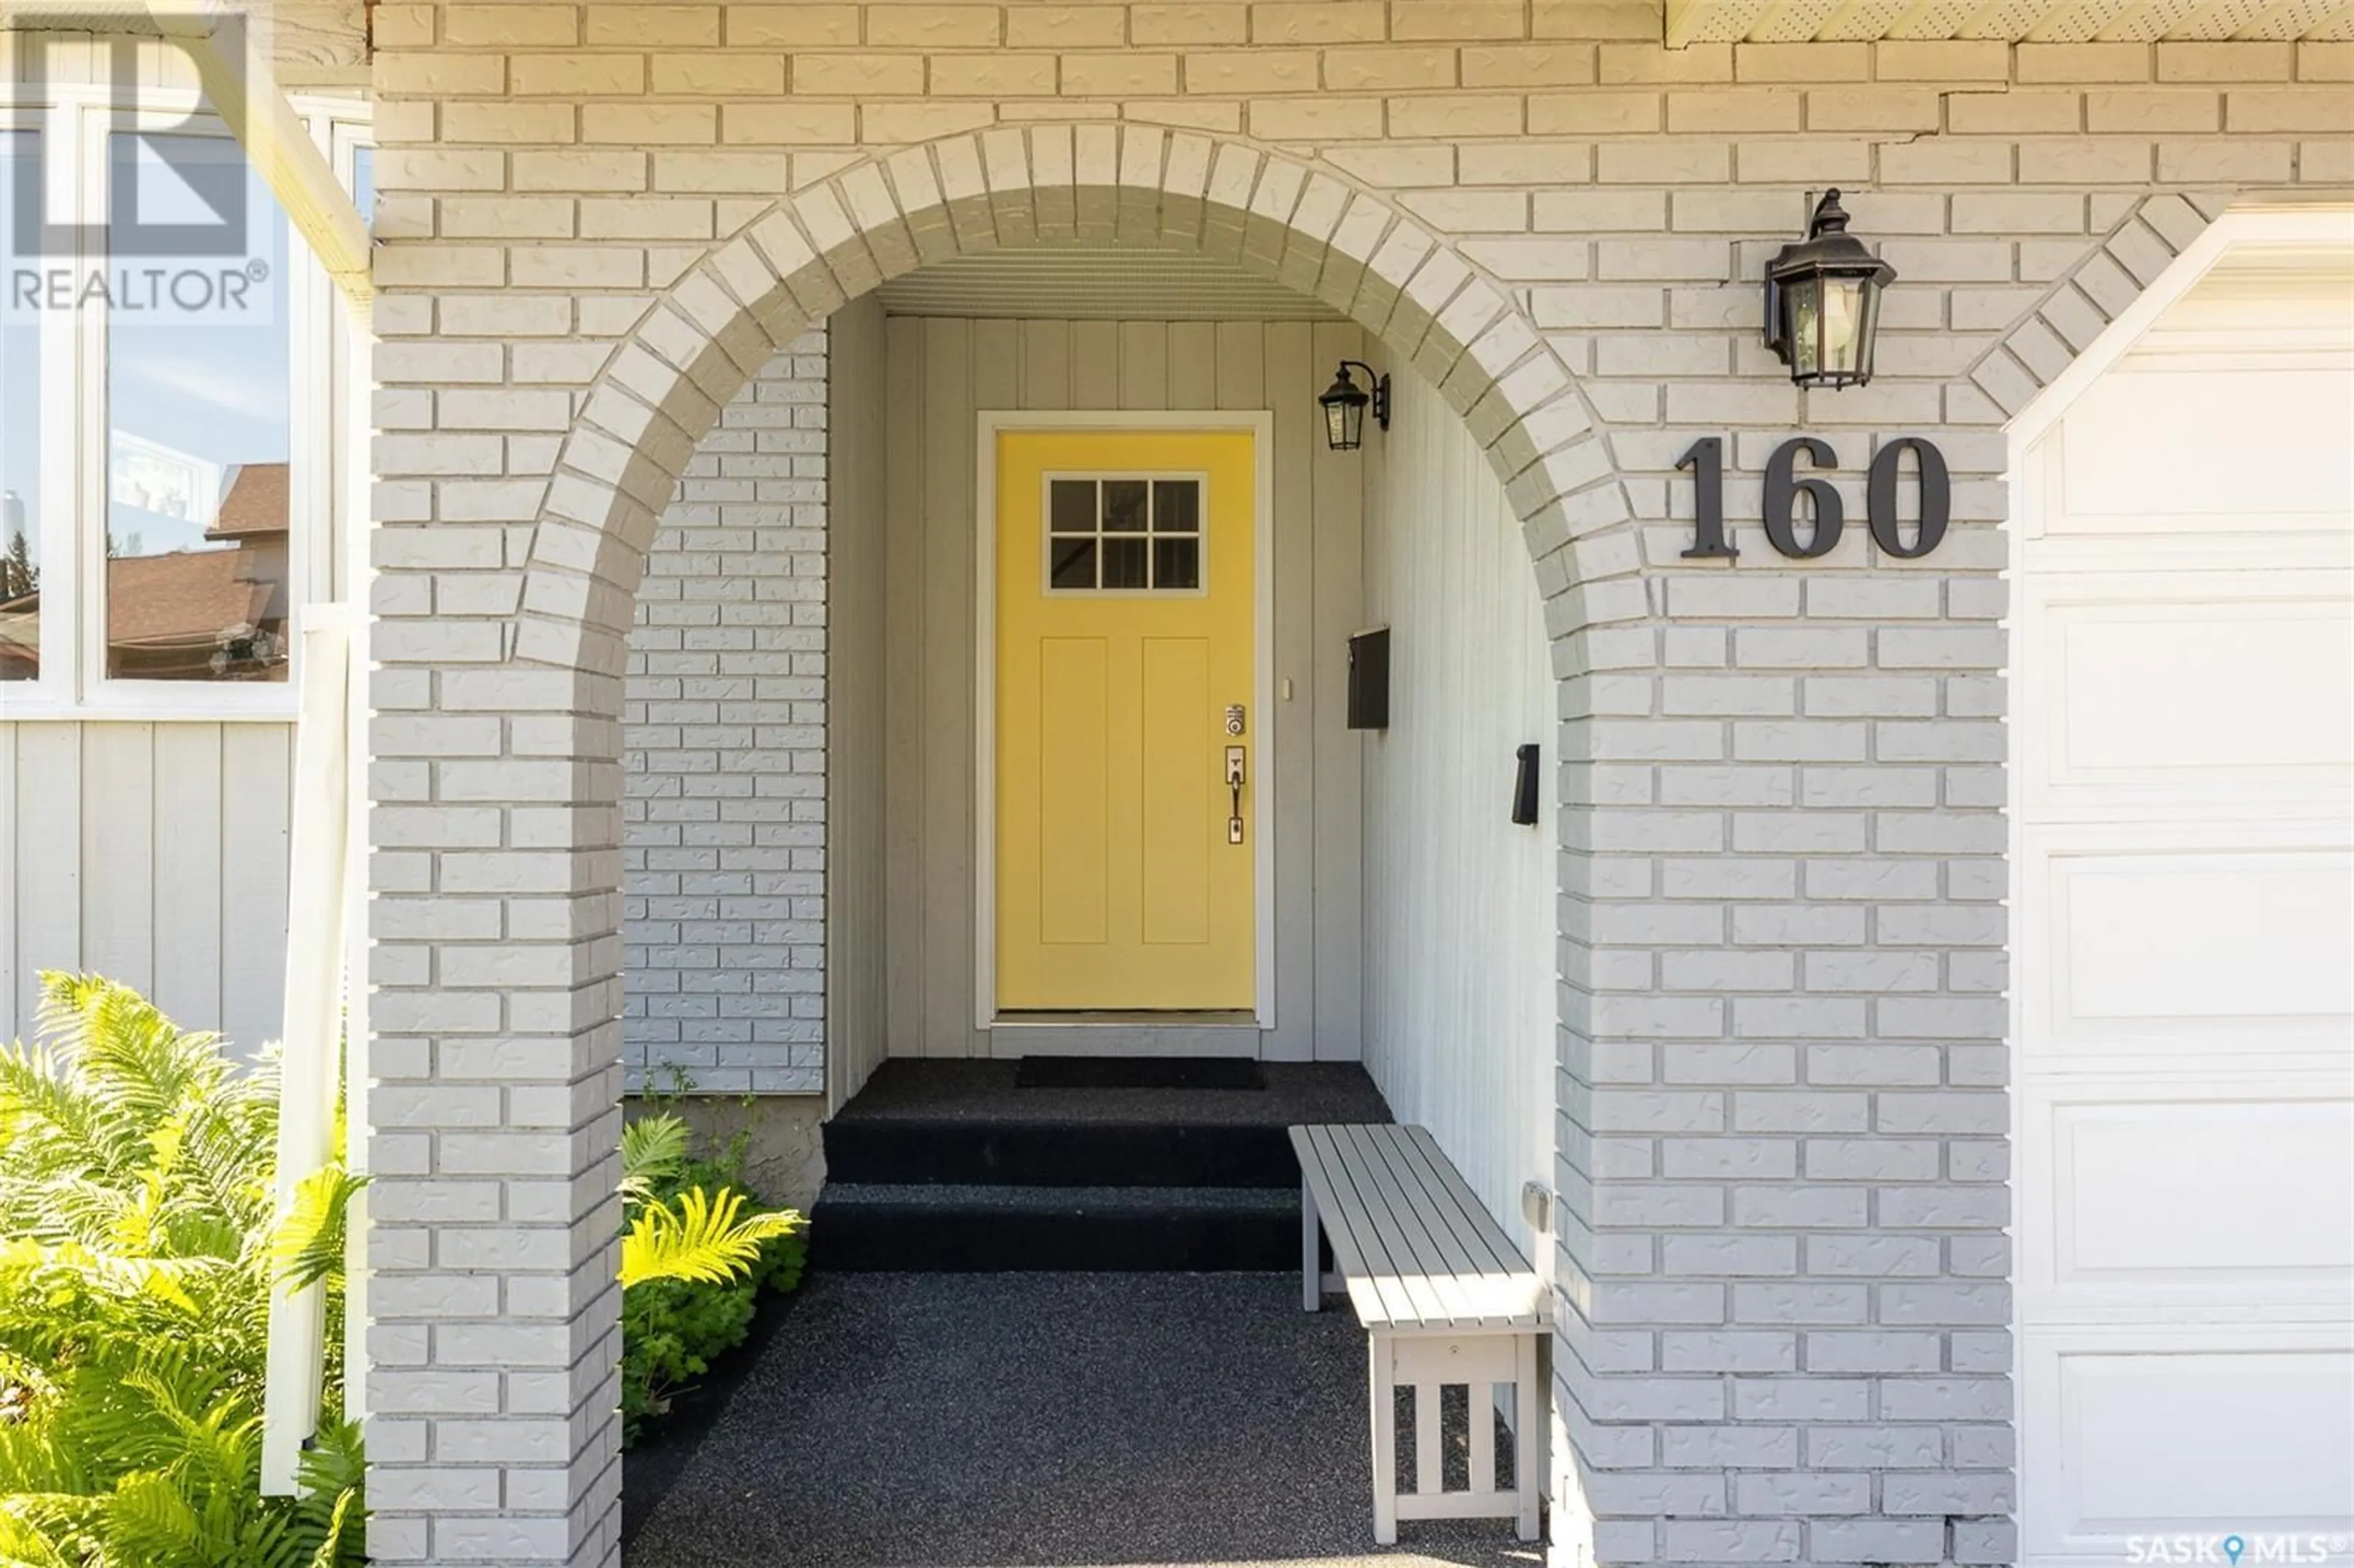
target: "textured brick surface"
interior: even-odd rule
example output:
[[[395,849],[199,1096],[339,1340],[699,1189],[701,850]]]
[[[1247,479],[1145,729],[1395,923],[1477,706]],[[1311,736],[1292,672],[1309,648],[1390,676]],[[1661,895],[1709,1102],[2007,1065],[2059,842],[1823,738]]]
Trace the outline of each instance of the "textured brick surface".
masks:
[[[825,702],[826,335],[817,328],[779,352],[736,396],[701,442],[658,526],[636,602],[623,705],[625,1038],[631,1086],[709,1092],[822,1092]]]
[[[1194,248],[1292,282],[1364,323],[1408,397],[1435,387],[1485,446],[1525,526],[1564,683],[1559,1128],[1561,1549],[1606,1562],[1998,1562],[2011,1548],[2000,800],[2004,424],[2147,286],[2236,190],[2354,181],[2342,45],[2266,50],[1978,43],[1659,50],[1654,14],[1567,4],[1165,4],[1066,7],[915,5],[381,6],[376,799],[377,1069],[399,1118],[376,1130],[376,1557],[385,1563],[603,1563],[614,1556],[612,1199],[625,935],[624,878],[656,875],[656,796],[625,789],[622,715],[663,600],[633,630],[643,561],[729,461],[705,437],[782,348],[880,277],[966,250],[1055,238]],[[1879,380],[1864,390],[1800,395],[1758,343],[1758,269],[1829,182],[1904,276],[1887,299]],[[1862,525],[1865,466],[1899,435],[1933,435],[1955,474],[1953,534],[1925,561],[1882,558]],[[1830,442],[1849,525],[1837,547],[1803,566],[1773,554],[1757,526],[1764,465],[1796,429]],[[1734,566],[1686,562],[1684,453],[1700,435],[1724,437]]]

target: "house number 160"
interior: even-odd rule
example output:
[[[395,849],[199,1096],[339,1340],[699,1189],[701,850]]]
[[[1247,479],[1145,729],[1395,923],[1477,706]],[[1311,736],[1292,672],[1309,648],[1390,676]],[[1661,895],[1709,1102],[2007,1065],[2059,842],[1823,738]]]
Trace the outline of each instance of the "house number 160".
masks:
[[[1904,437],[1883,445],[1869,465],[1866,514],[1872,536],[1882,552],[1901,558],[1916,558],[1929,554],[1944,537],[1950,517],[1951,490],[1947,468],[1938,447],[1923,438]],[[1819,474],[1797,476],[1795,464],[1801,454],[1819,471],[1838,462],[1832,448],[1821,439],[1801,436],[1784,441],[1772,452],[1765,471],[1762,523],[1769,541],[1784,556],[1808,558],[1823,556],[1836,546],[1843,528],[1843,505],[1831,482]],[[1693,545],[1681,554],[1685,558],[1736,558],[1740,551],[1727,539],[1723,510],[1723,438],[1711,436],[1697,440],[1675,466],[1692,471],[1695,486]],[[1905,452],[1914,455],[1919,501],[1918,528],[1909,545],[1902,536],[1895,494]],[[1795,501],[1801,493],[1811,502],[1811,530],[1804,542],[1798,536]]]

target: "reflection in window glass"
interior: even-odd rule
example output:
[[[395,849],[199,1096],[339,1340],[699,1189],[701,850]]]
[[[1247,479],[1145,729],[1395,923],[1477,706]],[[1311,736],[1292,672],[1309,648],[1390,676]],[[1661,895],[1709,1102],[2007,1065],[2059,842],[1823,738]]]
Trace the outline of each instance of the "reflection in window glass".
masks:
[[[1199,543],[1194,538],[1159,538],[1153,541],[1152,587],[1161,589],[1195,589],[1199,588]]]
[[[1140,538],[1108,538],[1103,541],[1102,588],[1113,589],[1140,589],[1148,587],[1147,542]]]
[[[1147,527],[1147,483],[1140,480],[1106,480],[1102,485],[1103,505],[1103,530],[1108,533],[1142,533]]]
[[[1097,546],[1093,539],[1058,539],[1052,541],[1051,569],[1051,586],[1057,590],[1091,589],[1096,587]]]
[[[246,167],[239,145],[226,138],[121,133],[110,147],[111,233],[173,228],[172,256],[115,257],[112,271],[130,276],[108,318],[107,675],[122,680],[286,681],[292,581],[287,222],[263,183]],[[242,182],[247,220],[234,254],[193,254],[217,216],[202,195],[225,179]],[[161,288],[140,286],[160,273]]]
[[[37,319],[32,309],[20,303],[13,283],[20,265],[32,268],[38,259],[16,254],[13,219],[19,193],[37,190],[36,132],[0,130],[0,286],[9,291],[0,298],[0,682],[29,680],[38,676],[39,577],[39,374]]]
[[[1152,528],[1155,533],[1197,533],[1199,529],[1198,514],[1199,483],[1193,480],[1155,481],[1153,486]]]
[[[1058,534],[1093,534],[1096,530],[1096,483],[1091,480],[1055,480],[1051,482],[1050,529]]]

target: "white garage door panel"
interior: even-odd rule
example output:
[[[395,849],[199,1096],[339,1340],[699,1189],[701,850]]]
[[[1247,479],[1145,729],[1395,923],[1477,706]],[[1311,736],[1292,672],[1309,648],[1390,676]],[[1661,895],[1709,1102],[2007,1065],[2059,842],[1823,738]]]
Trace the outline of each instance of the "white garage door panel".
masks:
[[[2120,556],[2113,569],[2094,569],[2084,552],[2047,569],[2030,561],[2018,592],[2017,657],[2037,696],[2033,713],[2021,710],[2021,807],[2031,816],[2113,819],[2120,808],[2168,809],[2211,817],[2219,801],[2326,804],[2343,821],[2354,791],[2354,606],[2349,606],[2354,549],[2342,567],[2317,565],[2329,552],[2316,540],[2289,550],[2280,535],[2265,536],[2280,557],[2270,568],[2149,570],[2149,553]],[[2224,543],[2189,536],[2172,548]],[[2352,529],[2327,543],[2354,545]]]
[[[2308,1043],[2342,1052],[2354,1003],[2354,851],[2323,844],[2164,852],[2101,846],[2054,848],[2052,834],[2037,834],[2026,843],[2021,885],[2036,885],[2043,896],[2022,921],[2021,942],[2041,959],[2020,981],[2024,1012],[2039,1025],[2020,1041],[2022,1053],[2048,1059],[2125,1045],[2222,1053]],[[2158,837],[2163,824],[2134,830],[2134,837]],[[2176,830],[2178,843],[2194,835]]]
[[[2217,235],[2258,235],[2165,308],[2127,354],[2095,345],[2103,368],[2018,428],[2012,566],[2014,1076],[2020,1558],[2022,1568],[2119,1568],[2132,1537],[2338,1539],[2337,1562],[2354,1526],[2354,213],[2219,220]]]
[[[2025,1520],[2030,1555],[2089,1554],[2117,1562],[2119,1537],[2217,1526],[2250,1533],[2343,1528],[2354,1512],[2354,1351],[2322,1342],[2231,1351],[2200,1351],[2162,1332],[2121,1338],[2112,1331],[2096,1343],[2061,1333],[2031,1336],[2023,1350],[2025,1420],[2053,1445],[2039,1460],[2048,1485]]]
[[[2056,702],[2050,716],[2054,786],[2148,781],[2150,772],[2197,772],[2221,782],[2269,783],[2278,769],[2323,769],[2337,778],[2354,757],[2354,613],[2343,600],[2304,598],[2250,602],[2066,604],[2052,606],[2049,621]]]
[[[2271,1308],[2297,1301],[2346,1302],[2354,1256],[2354,1098],[2270,1100],[2241,1092],[2168,1100],[2154,1087],[2146,1099],[2087,1101],[2031,1088],[2044,1130],[2034,1141],[2054,1199],[2052,1255],[2027,1262],[2020,1286],[2031,1297],[2052,1291],[2052,1309],[2066,1311],[2069,1298],[2110,1299],[2160,1312],[2190,1292],[2213,1306],[2216,1296],[2251,1298],[2249,1305]]]
[[[2054,534],[2146,533],[2238,526],[2265,528],[2336,527],[2354,506],[2354,470],[2344,461],[2346,431],[2354,426],[2354,380],[2335,366],[2218,368],[2209,365],[2195,371],[2120,369],[2101,379],[2068,413],[2055,466],[2062,483],[2046,529]]]

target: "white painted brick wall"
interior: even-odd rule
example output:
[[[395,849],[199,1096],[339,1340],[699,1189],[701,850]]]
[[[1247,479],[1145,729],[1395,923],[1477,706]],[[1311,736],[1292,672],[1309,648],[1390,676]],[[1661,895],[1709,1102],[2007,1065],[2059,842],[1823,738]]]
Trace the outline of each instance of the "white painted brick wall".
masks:
[[[1659,48],[1657,7],[1586,0],[529,5],[431,0],[376,8],[380,303],[376,905],[382,1123],[376,1151],[377,1561],[603,1564],[613,1557],[611,1157],[620,1077],[624,830],[618,753],[635,563],[705,428],[774,350],[731,290],[801,320],[917,260],[1055,230],[1150,243],[1162,222],[1311,283],[1442,387],[1492,451],[1526,526],[1564,687],[1561,988],[1559,1405],[1577,1456],[1555,1532],[1601,1563],[2002,1563],[2012,1554],[2000,824],[2003,425],[2236,194],[2354,185],[2354,46],[1929,43]],[[1758,342],[1758,270],[1829,182],[1904,276],[1887,299],[1880,378],[1869,389],[1802,396]],[[1956,476],[1954,534],[1925,561],[1880,559],[1861,527],[1863,466],[1897,435],[1934,437]],[[1767,551],[1756,522],[1766,453],[1800,428],[1834,442],[1851,528],[1838,550],[1801,565]],[[1725,435],[1736,567],[1681,562],[1690,491],[1674,462],[1699,435]]]
[[[631,1086],[708,1093],[823,1091],[825,711],[826,334],[821,326],[777,355],[727,405],[697,448],[673,503],[662,514],[637,599],[623,701],[623,934],[625,1060]]]

